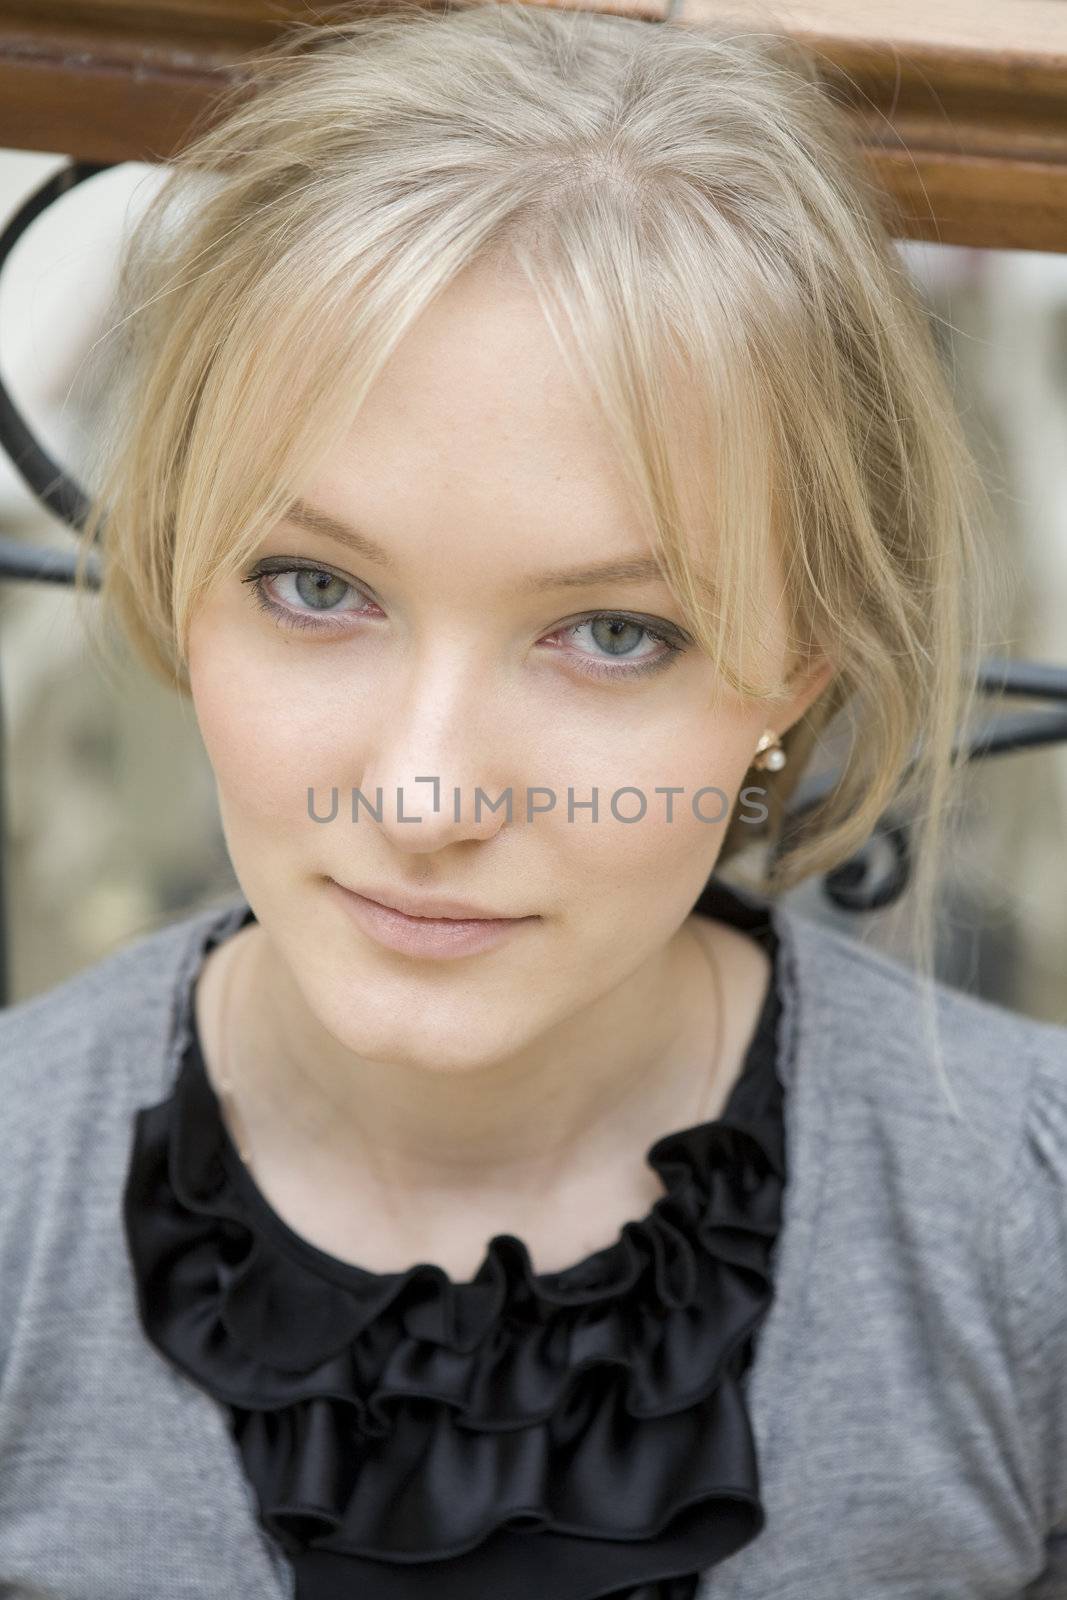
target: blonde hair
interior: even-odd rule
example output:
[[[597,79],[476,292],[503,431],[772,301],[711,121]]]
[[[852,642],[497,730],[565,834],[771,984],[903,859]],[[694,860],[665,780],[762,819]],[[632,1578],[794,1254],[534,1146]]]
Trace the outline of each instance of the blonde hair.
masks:
[[[216,122],[181,152],[127,242],[107,346],[110,429],[84,547],[99,534],[105,561],[103,599],[150,670],[188,695],[184,653],[190,616],[208,585],[245,562],[332,445],[350,428],[370,385],[411,323],[463,268],[478,261],[518,267],[534,289],[565,360],[601,410],[690,629],[733,691],[766,703],[768,727],[788,686],[758,671],[766,620],[756,604],[769,555],[780,556],[791,663],[832,660],[834,679],[783,739],[787,767],[765,773],[767,862],[757,886],[772,897],[853,857],[891,804],[912,823],[915,959],[932,974],[935,873],[962,760],[952,744],[971,719],[987,603],[979,514],[986,503],[921,301],[888,233],[888,200],[871,181],[847,120],[805,53],[781,31],[734,24],[668,25],[509,1],[433,10],[413,2],[331,26],[294,27],[254,62],[253,93],[235,87]],[[839,782],[791,833],[784,825],[789,798],[839,711],[852,722]],[[725,866],[755,834],[733,817],[718,861]]]

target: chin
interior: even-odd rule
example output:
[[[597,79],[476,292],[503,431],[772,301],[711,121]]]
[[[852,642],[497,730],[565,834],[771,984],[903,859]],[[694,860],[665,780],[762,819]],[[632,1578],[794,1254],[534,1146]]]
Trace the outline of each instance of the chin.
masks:
[[[522,1046],[525,1041],[516,1039],[513,1029],[472,1029],[472,1006],[469,998],[449,1011],[447,1017],[431,1006],[398,1024],[396,1016],[368,1014],[365,1008],[357,1008],[358,1026],[353,1026],[352,1009],[342,1002],[319,1013],[321,1022],[343,1048],[362,1058],[393,1067],[428,1070],[437,1075],[465,1075],[489,1067]]]

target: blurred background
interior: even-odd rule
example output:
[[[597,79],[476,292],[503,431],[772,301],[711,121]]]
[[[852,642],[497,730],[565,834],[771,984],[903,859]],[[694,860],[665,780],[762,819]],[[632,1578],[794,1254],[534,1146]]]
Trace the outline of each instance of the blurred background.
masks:
[[[9,1002],[37,994],[150,929],[238,892],[220,829],[213,779],[191,708],[133,666],[114,683],[105,680],[89,652],[75,597],[63,584],[0,582],[0,701],[6,733],[3,749]],[[1018,576],[1014,594],[1007,595],[995,653],[1067,666],[1067,256],[1032,250],[998,250],[908,241],[897,244],[929,306],[964,420],[996,506],[996,534],[1005,541]],[[1034,1016],[1067,1024],[1067,748],[1066,744],[972,763],[968,774],[964,825],[945,863],[943,893],[948,924],[937,959],[942,979]],[[123,227],[158,179],[155,167],[128,161],[92,178],[49,207],[20,242],[0,277],[0,369],[17,403],[48,450],[75,473],[108,399],[78,383],[85,357],[103,330],[104,303]],[[4,457],[0,457],[0,534],[72,549],[73,533],[37,503]],[[1,151],[0,209],[5,217],[68,157],[59,154]],[[798,909],[879,944],[886,913],[843,913],[813,880],[789,896]]]

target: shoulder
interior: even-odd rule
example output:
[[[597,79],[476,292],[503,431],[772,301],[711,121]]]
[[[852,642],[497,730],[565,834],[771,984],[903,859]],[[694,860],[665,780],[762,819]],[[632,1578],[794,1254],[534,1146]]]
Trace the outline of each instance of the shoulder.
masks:
[[[176,1023],[179,998],[192,976],[211,928],[238,915],[239,902],[230,899],[224,904],[190,913],[129,941],[88,967],[43,992],[0,1010],[0,1087],[8,1135],[16,1135],[25,1119],[37,1126],[84,1097],[99,1099],[120,1088],[139,1090],[149,1080],[157,1058],[161,1071],[166,1047]]]
[[[42,1318],[61,1327],[104,1290],[116,1260],[117,1192],[125,1171],[133,1116],[140,1107],[160,1100],[181,1048],[182,998],[212,928],[240,915],[241,906],[232,904],[190,914],[132,940],[56,986],[0,1012],[0,1099],[4,1112],[4,1159],[0,1166],[0,1280],[5,1286],[5,1315],[0,1320],[0,1373],[6,1366],[12,1341],[34,1340]]]
[[[788,1133],[808,1182],[874,1251],[888,1257],[911,1239],[909,1270],[957,1285],[984,1280],[986,1294],[1027,1296],[1022,1257],[1005,1258],[1006,1230],[1043,1194],[1044,1218],[1032,1217],[1033,1231],[1049,1230],[1056,1205],[1067,1219],[1067,1028],[1020,1014],[935,980],[927,982],[907,964],[838,929],[788,911],[780,921],[783,931],[783,1069]],[[1056,1314],[1050,1300],[1067,1298],[1067,1220],[1055,1254],[1061,1288],[1044,1291],[1047,1313]]]
[[[1023,1464],[1043,1527],[1067,1538],[1067,1027],[1033,1019],[939,982],[926,986],[908,965],[836,929],[779,909],[792,1021],[788,1072],[796,1103],[790,1115],[808,1193],[818,1193],[822,1228],[831,1231],[857,1285],[867,1269],[883,1295],[907,1290],[910,1328],[922,1317],[958,1355],[957,1369],[979,1374],[985,1405],[1005,1374],[1025,1441]],[[884,1312],[884,1298],[870,1308],[872,1323]]]
[[[1023,1134],[1023,1125],[1035,1102],[1062,1092],[1067,1083],[1067,1026],[1035,1019],[935,979],[927,982],[905,962],[841,930],[780,905],[775,912],[795,1000],[796,1053],[816,1049],[832,1075],[832,1092],[887,1115],[906,1111],[917,1132],[923,1115],[938,1122],[955,1097],[962,1122],[1008,1163]]]

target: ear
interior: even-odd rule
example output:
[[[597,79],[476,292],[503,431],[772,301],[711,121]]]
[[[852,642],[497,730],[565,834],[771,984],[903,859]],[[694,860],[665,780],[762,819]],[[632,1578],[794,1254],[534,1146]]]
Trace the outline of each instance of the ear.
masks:
[[[799,720],[824,690],[834,676],[836,664],[826,656],[819,656],[812,660],[801,664],[794,672],[789,681],[791,691],[789,699],[783,702],[780,710],[774,718],[780,737]]]

